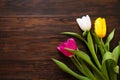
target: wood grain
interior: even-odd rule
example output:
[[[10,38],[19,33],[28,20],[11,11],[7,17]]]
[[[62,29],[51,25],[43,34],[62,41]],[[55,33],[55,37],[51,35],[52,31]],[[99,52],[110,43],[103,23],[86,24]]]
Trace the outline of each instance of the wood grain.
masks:
[[[66,40],[68,37],[64,35],[61,35],[58,33],[66,31],[71,31],[79,33],[83,33],[82,32],[79,28],[75,20],[78,17],[80,17],[84,15],[89,14],[93,23],[96,18],[100,16],[106,18],[107,22],[108,33],[109,33],[113,30],[112,29],[116,28],[115,36],[114,39],[111,44],[111,49],[112,49],[117,45],[120,40],[120,1],[118,0],[100,0],[102,1],[96,0],[45,0],[0,0],[0,80],[76,80],[76,79],[67,74],[63,72],[55,65],[51,59],[51,58],[55,58],[60,60],[64,62],[69,65],[72,69],[76,71],[72,63],[70,63],[69,59],[62,55],[56,50],[56,46],[58,46],[60,42]],[[84,50],[84,46],[82,42],[78,42],[79,49],[80,48]],[[120,79],[120,77],[118,74],[118,80]],[[120,66],[120,61],[119,64]]]

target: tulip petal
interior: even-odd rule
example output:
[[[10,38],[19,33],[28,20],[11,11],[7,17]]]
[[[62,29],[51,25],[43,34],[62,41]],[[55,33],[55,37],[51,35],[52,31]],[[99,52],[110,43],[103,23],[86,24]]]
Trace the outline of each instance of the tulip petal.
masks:
[[[89,16],[87,15],[85,16],[84,16],[81,18],[77,18],[76,20],[80,28],[84,31],[90,30],[91,28],[91,21]]]
[[[91,20],[89,16],[87,15],[86,14],[87,24],[89,24],[89,30],[91,27]]]
[[[76,43],[74,39],[72,38],[71,38],[67,40],[67,44],[68,42],[67,47],[74,50],[78,49],[77,48]]]
[[[100,18],[100,17],[96,19],[95,22],[95,33],[101,38],[105,37],[106,33],[106,22],[104,18]]]
[[[73,55],[73,54],[65,49],[66,48],[73,49],[71,50],[76,50],[77,48],[75,40],[72,38],[70,38],[66,41],[61,43],[57,48],[60,52],[62,52],[65,56],[70,57],[74,56]]]

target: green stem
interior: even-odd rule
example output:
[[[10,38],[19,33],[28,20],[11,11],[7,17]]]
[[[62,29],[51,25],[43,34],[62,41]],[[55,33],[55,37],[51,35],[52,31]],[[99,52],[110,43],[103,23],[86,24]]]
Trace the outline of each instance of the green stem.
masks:
[[[99,61],[93,48],[94,47],[89,47],[89,49],[93,57],[93,58],[99,69],[101,69],[101,65]]]
[[[104,52],[108,52],[107,51],[105,48],[104,43],[102,37],[101,40],[101,44],[104,50]]]
[[[74,56],[70,58],[77,68],[80,72],[84,74],[82,67],[82,66],[74,57],[76,56]]]
[[[89,51],[90,51],[93,58],[95,62],[99,69],[101,69],[101,65],[99,61],[95,52],[94,46],[93,43],[92,37],[90,33],[91,32],[89,32],[87,37],[88,41],[86,44],[88,47]]]
[[[91,80],[89,78],[78,74],[73,71],[66,65],[58,60],[57,60],[53,58],[52,59],[58,66],[60,68],[67,73],[68,73],[76,78],[80,80]]]
[[[99,76],[100,74],[101,80],[106,80],[105,76],[94,66],[92,66],[95,71],[95,73],[96,71]]]
[[[73,56],[71,59],[76,66],[80,72],[81,72],[86,76],[90,78],[92,80],[96,80],[96,79],[93,74],[88,68],[82,60],[79,61],[76,57],[77,56]],[[81,62],[81,63],[80,64],[80,62]]]
[[[111,77],[111,80],[117,80],[117,74],[113,74]]]
[[[91,71],[90,71],[82,60],[79,61],[75,56],[74,56],[72,60],[74,61],[75,64],[76,62],[77,67],[82,73],[88,77],[89,77],[93,80],[96,80],[94,76],[95,75],[92,75]],[[100,77],[101,79],[106,80],[104,76],[98,69],[99,68],[95,68],[97,67],[91,64],[90,65]],[[80,64],[80,62],[81,62],[81,63]]]
[[[80,61],[83,66],[83,68],[85,72],[85,75],[86,73],[88,77],[92,80],[97,80],[91,71],[85,63],[84,61],[79,58],[78,57],[78,61]]]

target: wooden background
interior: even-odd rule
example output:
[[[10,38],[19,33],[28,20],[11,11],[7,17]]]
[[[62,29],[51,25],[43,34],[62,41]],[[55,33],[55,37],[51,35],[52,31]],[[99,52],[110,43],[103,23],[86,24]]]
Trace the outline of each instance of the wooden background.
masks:
[[[116,46],[118,41],[120,41],[120,0],[0,0],[0,80],[76,80],[76,79],[67,74],[63,72],[55,65],[51,59],[51,58],[55,58],[60,60],[64,62],[70,66],[71,68],[75,70],[72,63],[70,63],[69,59],[62,55],[56,50],[56,46],[58,46],[60,42],[65,40],[69,37],[67,36],[58,34],[61,32],[66,31],[73,31],[79,33],[83,32],[79,29],[79,28],[75,20],[77,18],[87,14],[90,15],[93,24],[96,18],[100,16],[101,17],[105,17],[107,21],[107,23],[108,33],[112,31],[112,29],[116,28],[115,37],[111,44],[111,49],[112,49]],[[80,48],[84,50],[84,45],[80,42],[78,42],[79,48]],[[118,75],[118,80],[120,80],[120,75]],[[120,66],[120,61],[119,64]]]

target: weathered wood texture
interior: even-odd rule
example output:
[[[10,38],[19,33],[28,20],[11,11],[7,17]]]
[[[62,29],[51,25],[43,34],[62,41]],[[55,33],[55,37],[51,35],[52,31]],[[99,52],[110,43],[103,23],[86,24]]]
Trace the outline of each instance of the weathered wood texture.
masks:
[[[76,23],[75,19],[84,15],[89,14],[93,23],[96,18],[100,16],[106,18],[107,22],[108,33],[112,31],[112,29],[116,28],[115,37],[111,44],[112,49],[116,46],[118,41],[120,41],[120,1],[118,0],[0,0],[0,80],[76,80],[76,79],[67,74],[63,72],[52,62],[51,58],[56,58],[64,62],[73,68],[73,64],[68,61],[69,59],[62,55],[56,50],[56,46],[62,41],[66,40],[69,37],[62,35],[58,33],[65,31],[72,31],[80,33],[82,32],[78,27],[77,23]],[[79,42],[79,48],[85,49],[84,48],[83,44]],[[120,77],[118,74],[118,80],[120,79]]]

